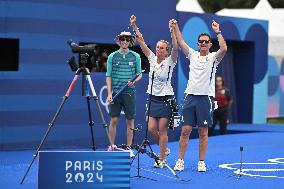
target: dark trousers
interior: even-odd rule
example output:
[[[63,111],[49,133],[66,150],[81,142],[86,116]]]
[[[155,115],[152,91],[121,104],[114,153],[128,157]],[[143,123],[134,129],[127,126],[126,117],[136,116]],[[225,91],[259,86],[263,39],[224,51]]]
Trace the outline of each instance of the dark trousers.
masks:
[[[209,128],[209,136],[213,134],[215,127],[218,121],[219,121],[220,129],[220,134],[223,135],[227,133],[227,128],[228,112],[228,107],[219,107],[218,109],[214,110],[213,115],[213,124],[211,128]]]

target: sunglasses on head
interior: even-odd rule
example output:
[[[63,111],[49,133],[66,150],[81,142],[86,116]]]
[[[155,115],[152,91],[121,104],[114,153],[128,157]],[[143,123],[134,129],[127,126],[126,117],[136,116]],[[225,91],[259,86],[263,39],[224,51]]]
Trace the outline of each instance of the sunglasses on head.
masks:
[[[198,43],[202,43],[201,44],[205,42],[205,44],[211,43],[210,42],[210,40],[198,40]]]
[[[128,37],[122,37],[118,39],[121,41],[125,41],[130,42],[131,39]]]

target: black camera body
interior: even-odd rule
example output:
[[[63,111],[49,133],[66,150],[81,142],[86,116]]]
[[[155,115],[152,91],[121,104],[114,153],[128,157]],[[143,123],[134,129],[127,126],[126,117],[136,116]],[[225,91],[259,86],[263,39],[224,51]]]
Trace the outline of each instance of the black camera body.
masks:
[[[67,42],[71,48],[73,53],[85,54],[86,53],[90,55],[97,54],[97,50],[96,49],[97,45],[95,44],[88,44],[83,46],[77,45],[79,44],[74,43],[72,39],[69,39]]]
[[[90,72],[91,70],[92,72],[93,68],[97,67],[97,61],[98,57],[97,46],[96,44],[90,44],[84,45],[82,46],[75,43],[74,43],[72,39],[69,39],[67,42],[71,48],[71,49],[73,53],[78,53],[79,55],[79,67],[85,67],[89,69]],[[77,64],[76,63],[74,55],[72,58],[67,61],[70,66],[72,71],[76,71],[78,68]]]

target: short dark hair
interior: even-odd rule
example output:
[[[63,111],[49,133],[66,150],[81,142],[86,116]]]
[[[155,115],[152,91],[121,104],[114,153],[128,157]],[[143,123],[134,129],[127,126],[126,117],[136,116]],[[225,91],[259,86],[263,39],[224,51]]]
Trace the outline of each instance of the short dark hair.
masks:
[[[211,41],[211,39],[210,34],[206,33],[202,33],[198,35],[198,40],[201,38],[199,37],[206,36],[210,39],[208,40]]]

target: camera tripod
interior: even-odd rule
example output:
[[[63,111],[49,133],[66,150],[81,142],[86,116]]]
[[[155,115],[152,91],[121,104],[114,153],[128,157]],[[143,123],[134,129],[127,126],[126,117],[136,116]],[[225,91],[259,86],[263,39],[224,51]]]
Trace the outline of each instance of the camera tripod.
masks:
[[[33,156],[33,158],[20,183],[22,185],[37,156],[49,133],[61,111],[73,88],[73,87],[77,80],[80,74],[81,75],[82,73],[82,89],[84,89],[84,87],[89,87],[92,93],[92,96],[90,96],[88,90],[86,94],[86,95],[88,110],[89,121],[89,125],[91,129],[92,145],[92,149],[94,150],[96,149],[94,141],[93,131],[93,127],[94,123],[92,117],[90,103],[91,98],[93,98],[96,104],[99,111],[99,113],[103,123],[103,127],[105,130],[110,144],[112,143],[111,142],[105,119],[101,109],[95,89],[93,83],[91,79],[89,70],[85,66],[85,61],[88,56],[87,52],[84,54],[80,54],[83,59],[82,65],[83,66],[78,68],[72,81],[70,85],[57,110],[52,120],[49,124],[49,126],[44,135],[38,147]],[[82,90],[82,94],[85,95],[85,90]],[[87,81],[88,85],[85,83],[83,83]]]
[[[130,178],[142,178],[154,181],[158,181],[157,180],[147,177],[141,175],[140,172],[141,169],[140,164],[140,153],[143,154],[145,153],[147,155],[151,158],[153,158],[157,164],[159,164],[158,159],[159,161],[159,157],[152,149],[149,140],[147,139],[148,127],[147,125],[146,130],[146,135],[144,139],[140,145],[134,145],[134,147],[137,151],[136,155],[135,153],[135,158],[137,157],[138,166],[137,169],[137,175],[136,175]],[[177,179],[184,182],[188,182],[191,180],[185,180],[180,178],[175,172],[167,163],[168,162],[164,162],[165,167],[170,170],[170,171],[175,177]],[[132,159],[131,164],[134,162],[134,159]],[[134,132],[136,131],[140,132],[140,131],[135,129]],[[147,148],[148,146],[150,150],[147,150]],[[148,121],[148,118],[147,119]]]

